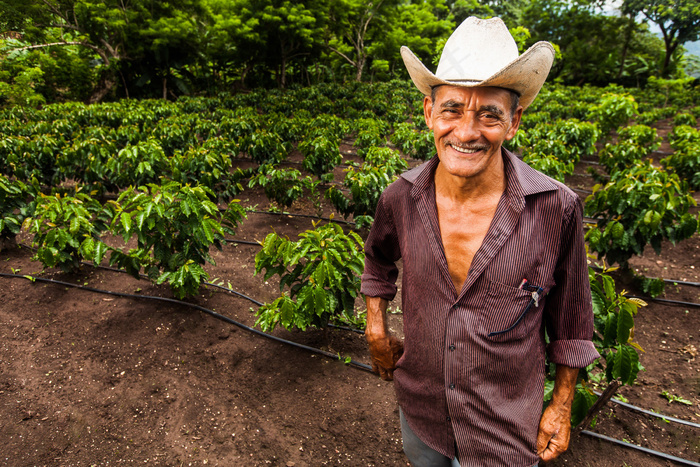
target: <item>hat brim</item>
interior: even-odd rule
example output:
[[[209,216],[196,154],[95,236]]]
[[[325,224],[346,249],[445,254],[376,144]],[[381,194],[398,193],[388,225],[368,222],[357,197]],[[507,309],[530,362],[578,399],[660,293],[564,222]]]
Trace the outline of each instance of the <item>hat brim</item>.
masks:
[[[554,59],[554,47],[548,42],[542,41],[535,44],[517,58],[485,80],[478,81],[462,80],[444,80],[434,75],[407,46],[401,46],[401,54],[410,76],[416,86],[424,95],[429,96],[433,87],[440,85],[450,85],[468,87],[498,87],[512,90],[520,94],[520,104],[525,109],[532,103],[539,92],[547,77]]]

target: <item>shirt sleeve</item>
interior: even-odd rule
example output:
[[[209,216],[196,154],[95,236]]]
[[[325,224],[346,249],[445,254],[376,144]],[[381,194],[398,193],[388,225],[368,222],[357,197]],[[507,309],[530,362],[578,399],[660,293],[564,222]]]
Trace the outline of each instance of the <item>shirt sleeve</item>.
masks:
[[[364,272],[361,278],[361,292],[366,296],[383,298],[390,301],[395,297],[397,290],[396,282],[398,275],[398,269],[395,263],[401,257],[398,237],[389,206],[387,206],[387,194],[385,191],[380,198],[375,215],[375,219],[365,244],[365,263]]]
[[[547,351],[550,362],[576,368],[583,368],[600,356],[591,341],[594,329],[593,313],[582,222],[582,205],[577,196],[575,201],[571,200],[563,220],[559,259],[554,275],[555,285],[548,295],[544,312],[548,334],[550,341]]]

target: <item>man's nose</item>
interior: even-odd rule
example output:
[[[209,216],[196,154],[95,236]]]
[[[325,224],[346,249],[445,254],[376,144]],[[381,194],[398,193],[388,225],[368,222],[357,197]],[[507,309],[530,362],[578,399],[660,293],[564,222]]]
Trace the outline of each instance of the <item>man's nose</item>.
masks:
[[[477,118],[474,112],[467,111],[462,115],[453,131],[454,136],[458,138],[461,141],[465,142],[477,140],[481,135],[480,126]]]

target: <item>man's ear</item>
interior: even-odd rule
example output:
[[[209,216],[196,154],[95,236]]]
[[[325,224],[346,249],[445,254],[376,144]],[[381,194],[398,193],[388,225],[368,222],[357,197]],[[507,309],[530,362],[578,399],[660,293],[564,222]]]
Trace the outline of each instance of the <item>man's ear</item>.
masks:
[[[427,127],[432,130],[432,114],[433,104],[432,100],[430,96],[425,96],[423,101],[424,111],[424,116]]]
[[[506,135],[505,140],[510,140],[514,137],[518,130],[520,124],[523,111],[523,106],[518,106],[516,110],[511,117],[510,127]]]

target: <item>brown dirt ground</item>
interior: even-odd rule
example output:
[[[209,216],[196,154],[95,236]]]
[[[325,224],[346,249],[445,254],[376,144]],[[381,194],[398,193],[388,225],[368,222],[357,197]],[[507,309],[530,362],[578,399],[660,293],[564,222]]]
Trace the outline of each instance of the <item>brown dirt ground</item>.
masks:
[[[0,466],[99,466],[129,464],[175,466],[233,466],[408,465],[402,452],[397,407],[392,385],[368,373],[318,355],[264,339],[185,306],[105,295],[19,279],[0,279]],[[640,359],[646,368],[635,385],[620,391],[632,404],[700,423],[700,308],[650,303],[637,317],[636,339],[645,350]],[[611,405],[600,413],[592,430],[690,460],[700,461],[700,429],[669,423]],[[0,272],[18,271],[102,289],[143,295],[170,296],[169,290],[119,273],[88,267],[75,276],[43,269],[22,246],[0,253]],[[214,253],[217,266],[209,268],[212,276],[231,283],[234,289],[263,302],[276,298],[278,285],[253,275],[256,246],[233,243]],[[569,451],[550,466],[671,466],[671,462],[581,435],[572,439]],[[676,246],[665,245],[660,257],[651,251],[631,264],[648,275],[700,282],[700,236],[696,236]],[[369,363],[368,353],[362,336],[342,330],[295,332],[276,330],[275,335]],[[311,227],[311,219],[251,213],[235,237],[240,240],[261,240],[272,230],[292,236]],[[249,325],[254,325],[253,303],[211,287],[191,301]],[[666,297],[700,303],[700,288],[668,285]],[[244,205],[267,209],[269,202],[259,190],[247,190],[240,196]],[[592,184],[583,163],[567,182],[576,188],[589,189]],[[314,214],[308,199],[293,205],[289,212]],[[692,406],[667,402],[662,390],[692,401]],[[401,334],[401,314],[390,315],[392,329]]]

